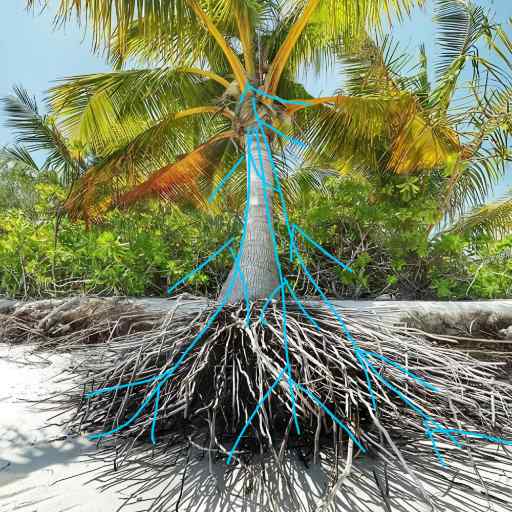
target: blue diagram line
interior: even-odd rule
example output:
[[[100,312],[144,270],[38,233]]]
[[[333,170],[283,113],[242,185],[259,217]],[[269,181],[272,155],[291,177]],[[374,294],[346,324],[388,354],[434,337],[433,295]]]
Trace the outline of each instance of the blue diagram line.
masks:
[[[407,405],[415,412],[419,415],[428,420],[430,419],[430,416],[427,414],[415,404],[405,395],[377,371],[371,362],[367,361],[368,367],[373,375],[383,384],[391,390]]]
[[[283,368],[274,382],[259,402],[253,411],[242,429],[236,439],[235,442],[231,448],[227,460],[227,464],[230,464],[234,453],[247,429],[251,424],[254,418],[265,402],[270,396],[279,383],[282,379],[287,368]]]
[[[130,383],[125,384],[121,384],[103,388],[86,393],[85,396],[87,398],[91,398],[114,391],[117,391],[123,389],[132,388],[136,386],[151,383],[164,378],[163,374],[156,377],[150,377],[142,380],[134,381]]]
[[[170,296],[174,290],[189,280],[198,272],[207,265],[219,255],[228,247],[232,245],[234,241],[234,238],[231,238],[221,246],[201,264],[174,284],[173,286],[169,287],[167,292]]]
[[[300,434],[300,428],[296,408],[295,390],[292,378],[292,371],[288,345],[287,330],[287,317],[285,293],[284,285],[281,290],[283,317],[283,332],[285,356],[288,373],[288,378],[290,382],[290,391],[292,402],[292,413],[294,420],[296,431]],[[267,195],[264,194],[265,211],[270,232],[272,237],[274,256],[278,272],[280,283],[284,284],[285,280],[280,262],[277,241],[272,219],[271,211]],[[265,175],[263,155],[259,137],[256,137],[256,147],[261,168],[261,178],[265,187],[267,179]],[[251,164],[254,165],[251,152],[249,152]]]
[[[436,439],[434,437],[433,432],[429,429],[428,428],[425,432],[426,437],[430,440],[432,448],[439,462],[444,468],[448,467],[446,463],[445,459],[440,450],[438,447]]]
[[[292,263],[294,259],[294,255],[297,249],[296,250],[295,233],[295,229],[294,225],[291,225],[291,227],[289,230],[290,243],[289,244],[289,259]]]
[[[157,385],[144,400],[138,410],[124,423],[109,431],[96,434],[88,437],[92,440],[105,437],[113,434],[125,428],[134,422],[140,415],[157,392],[158,394],[162,385],[169,380],[176,370],[183,362],[190,352],[202,338],[223,309],[232,294],[236,282],[239,277],[239,272],[235,271],[229,284],[228,289],[220,304],[208,320],[205,325],[181,355],[177,362],[168,370],[164,374],[155,376],[150,379],[144,379],[144,383],[160,381]],[[240,247],[235,265],[239,268],[241,256],[246,235],[248,215],[250,206],[249,195],[250,197],[250,170],[248,170],[247,177],[247,197],[244,218],[244,225]],[[233,243],[233,238],[224,244],[202,264],[193,271],[187,275],[172,287],[172,291],[178,286],[183,283],[211,261],[229,246]],[[123,388],[128,388],[139,385],[140,381],[126,385],[114,386],[95,392],[96,395]],[[152,434],[152,441],[156,439]]]
[[[241,258],[246,240],[250,202],[251,172],[254,171],[260,180],[264,190],[278,193],[290,243],[290,261],[296,256],[298,263],[324,303],[335,317],[353,348],[355,356],[364,373],[373,409],[378,408],[370,374],[399,397],[407,406],[422,417],[426,436],[430,439],[433,449],[441,463],[446,465],[434,435],[445,435],[457,447],[463,447],[455,436],[471,437],[501,444],[512,446],[512,442],[484,434],[456,429],[447,429],[417,406],[375,368],[369,358],[373,358],[390,365],[429,390],[438,393],[437,388],[397,363],[376,352],[363,350],[351,334],[343,320],[310,273],[296,245],[296,232],[323,254],[345,270],[353,271],[327,251],[295,224],[290,225],[285,199],[265,128],[269,129],[279,136],[300,147],[306,147],[305,143],[286,134],[268,123],[258,115],[255,94],[285,104],[295,104],[310,106],[309,102],[280,98],[247,84],[240,98],[241,104],[249,92],[254,92],[251,101],[257,125],[246,130],[247,190],[243,227],[239,250],[236,256],[232,248],[233,237],[221,246],[204,262],[167,290],[169,294],[200,271],[227,248],[235,259],[232,277],[222,301],[198,334],[187,347],[173,366],[159,375],[125,384],[107,387],[87,393],[88,398],[119,390],[152,383],[157,384],[146,397],[138,409],[126,422],[110,431],[92,435],[91,440],[111,435],[128,426],[137,419],[154,397],[155,401],[151,425],[151,441],[156,444],[156,431],[161,389],[183,363],[188,355],[203,337],[231,297],[238,279],[241,283],[247,308],[246,324],[250,308],[247,282],[241,268]],[[267,194],[264,193],[265,210],[271,236],[280,283],[268,297],[260,314],[260,321],[266,323],[264,316],[270,302],[280,291],[283,316],[283,335],[286,364],[271,387],[260,401],[241,431],[230,451],[227,463],[231,462],[234,453],[243,436],[258,412],[286,374],[292,402],[292,411],[297,431],[300,435],[296,406],[295,392],[297,388],[309,397],[345,431],[362,451],[366,450],[347,426],[328,409],[317,396],[292,378],[292,368],[289,355],[287,324],[286,288],[308,320],[320,331],[319,325],[306,309],[283,274],[279,258],[279,251]],[[209,201],[214,199],[245,159],[242,155],[210,195]],[[264,145],[274,178],[275,187],[267,183],[262,153],[261,140]],[[260,169],[251,154],[255,138]]]
[[[295,293],[295,292],[292,287],[289,283],[287,279],[286,281],[286,285],[293,299],[297,304],[304,315],[315,328],[319,331],[321,331],[321,329],[317,322],[315,320],[309,313]]]
[[[157,391],[155,399],[154,411],[151,429],[151,438],[152,444],[156,444],[156,426],[159,408],[160,392],[160,386],[157,386]]]
[[[271,164],[275,184],[281,204],[281,208],[287,230],[289,235],[290,243],[290,262],[292,259],[292,244],[293,234],[290,225],[286,204],[286,202],[280,181],[279,173],[274,161],[269,141],[264,129],[258,124],[258,128],[264,143],[268,159]],[[257,120],[260,119],[255,106],[253,104],[253,110]]]
[[[351,272],[353,272],[353,270],[325,249],[308,235],[305,231],[295,224],[293,226],[294,230],[298,231],[302,236],[306,240],[315,247],[323,254],[328,258],[339,266],[344,270]]]
[[[330,411],[316,395],[300,384],[296,384],[296,386],[315,402],[326,414],[330,416],[332,420],[340,426],[349,436],[362,452],[366,453],[366,449],[360,442],[354,434],[335,414]]]
[[[203,328],[188,346],[174,365],[163,373],[152,378],[153,382],[160,381],[156,387],[152,390],[142,403],[138,410],[125,422],[117,427],[109,431],[91,435],[88,439],[93,440],[109,436],[125,428],[133,423],[140,415],[154,396],[158,393],[160,388],[169,380],[188,355],[202,338],[223,309],[232,292],[237,277],[234,275],[229,288],[224,299],[211,316]],[[115,390],[121,387],[127,388],[134,387],[129,384],[127,385],[114,386],[110,389]]]
[[[376,358],[387,363],[392,366],[398,369],[403,373],[412,378],[417,382],[423,386],[436,393],[440,393],[439,389],[430,383],[426,381],[417,375],[414,374],[398,363],[386,357],[381,354],[371,351],[364,350],[367,355],[368,355]]]
[[[267,323],[265,319],[265,313],[269,305],[276,295],[281,289],[284,285],[284,283],[280,283],[272,292],[267,298],[262,309],[261,310],[259,318],[259,321],[264,324],[268,324]]]
[[[264,171],[263,168],[263,163],[259,169],[257,165],[253,165],[253,169],[257,177],[261,180],[261,185],[264,191],[269,191],[276,192],[277,190],[261,176]],[[258,129],[251,127],[247,132],[247,147],[252,148],[253,143],[253,139],[258,140]]]
[[[239,98],[239,104],[241,105],[245,99],[245,98],[251,89],[252,90],[253,88],[250,83],[247,83],[244,88]]]
[[[258,88],[253,87],[252,85],[248,84],[248,88],[256,94],[260,95],[260,96],[268,98],[283,104],[288,104],[304,106],[311,106],[311,103],[309,102],[297,100],[288,100],[268,93]],[[245,98],[242,94],[241,100],[242,101],[242,97]]]
[[[462,448],[462,444],[440,423],[430,418],[430,419],[422,421],[426,431],[426,435],[429,437],[431,436],[428,434],[440,433],[445,434],[452,442],[457,448]],[[435,427],[433,430],[431,427],[431,423]],[[463,430],[459,432],[464,432]]]
[[[305,149],[309,146],[306,143],[292,136],[286,134],[274,126],[270,125],[272,124],[267,123],[260,118],[260,120],[261,124],[269,129],[289,142],[301,148],[301,149]]]
[[[338,313],[335,308],[323,292],[316,281],[312,276],[309,271],[298,251],[296,251],[296,256],[301,267],[311,283],[331,312],[335,317],[340,325],[345,335],[352,345],[357,359],[363,370],[365,377],[373,408],[375,411],[377,408],[377,403],[368,371],[368,364],[364,357],[360,357],[362,351],[348,329],[345,323]]]
[[[292,400],[292,414],[297,434],[300,434],[300,426],[299,424],[296,406],[295,386],[295,382],[292,377],[292,371],[290,358],[289,353],[289,345],[288,341],[286,300],[285,293],[286,288],[284,285],[281,289],[282,302],[283,316],[283,335],[285,347],[285,355],[287,363],[288,374],[288,378],[290,385],[290,392]]]
[[[209,204],[213,201],[225,184],[230,178],[242,163],[245,159],[245,155],[242,155],[223,178],[210,195],[208,199]]]

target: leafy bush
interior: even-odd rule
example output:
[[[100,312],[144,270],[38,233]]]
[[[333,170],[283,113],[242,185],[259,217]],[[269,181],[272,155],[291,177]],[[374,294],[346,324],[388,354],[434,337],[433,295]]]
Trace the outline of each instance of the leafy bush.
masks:
[[[105,223],[87,230],[83,224],[61,219],[56,237],[55,207],[65,198],[65,192],[50,175],[37,178],[20,174],[16,180],[11,173],[9,179],[0,181],[0,198],[6,198],[0,209],[0,293],[12,297],[67,295],[79,293],[138,296],[164,295],[167,287],[197,266],[228,238],[240,232],[239,217],[231,212],[214,215],[198,211],[183,211],[171,206],[152,204],[135,211],[109,213]],[[475,241],[448,233],[428,238],[429,226],[437,222],[436,203],[420,192],[413,178],[397,178],[378,192],[367,182],[355,179],[332,179],[325,184],[324,190],[307,192],[291,211],[291,220],[299,224],[326,248],[353,269],[353,273],[342,271],[310,246],[299,240],[305,258],[314,275],[331,295],[341,297],[373,297],[385,293],[401,298],[498,298],[512,295],[512,263],[509,257],[512,247],[512,236],[498,241],[481,238]],[[198,295],[216,295],[233,261],[227,252],[198,273],[183,290]],[[300,294],[311,295],[315,291],[294,265],[285,263],[285,269]],[[21,201],[4,191],[6,186],[13,187],[32,199]],[[283,262],[288,257],[283,247]],[[9,204],[9,197],[16,199]]]

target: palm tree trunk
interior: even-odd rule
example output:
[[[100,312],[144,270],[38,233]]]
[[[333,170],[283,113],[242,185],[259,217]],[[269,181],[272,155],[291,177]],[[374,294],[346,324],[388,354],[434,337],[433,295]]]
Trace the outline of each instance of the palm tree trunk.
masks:
[[[271,228],[273,224],[273,174],[271,164],[261,137],[259,143],[261,150],[262,163],[254,136],[252,147],[249,148],[246,134],[246,145],[247,151],[246,162],[248,186],[250,190],[248,199],[249,203],[245,231],[245,237],[242,235],[242,242],[240,262],[240,268],[244,281],[249,300],[266,299],[279,284],[277,264],[275,259],[274,246]],[[240,275],[236,275],[235,265],[231,270],[219,296],[219,301],[226,297],[228,302],[232,303],[244,300],[244,287]],[[226,296],[230,289],[233,278],[236,280],[233,289],[228,299]],[[262,168],[267,188],[258,174]],[[255,164],[251,169],[248,163],[252,160]]]

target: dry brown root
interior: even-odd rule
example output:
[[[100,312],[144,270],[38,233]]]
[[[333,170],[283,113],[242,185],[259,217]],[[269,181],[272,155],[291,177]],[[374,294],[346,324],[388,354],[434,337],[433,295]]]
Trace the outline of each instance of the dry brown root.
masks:
[[[330,510],[351,487],[381,496],[381,503],[413,495],[423,508],[412,510],[444,510],[445,502],[458,492],[470,489],[485,501],[512,504],[512,497],[495,473],[512,472],[512,447],[466,434],[478,433],[512,441],[512,387],[502,362],[485,362],[429,341],[416,332],[388,324],[371,312],[343,311],[343,317],[359,348],[382,357],[371,357],[376,373],[369,376],[378,407],[374,411],[366,377],[353,345],[343,333],[336,319],[326,309],[309,310],[321,330],[317,330],[293,303],[287,306],[287,337],[300,433],[294,429],[292,389],[287,374],[275,384],[285,365],[283,312],[275,305],[266,313],[267,324],[260,322],[261,303],[251,308],[249,326],[245,325],[246,312],[241,305],[228,306],[213,320],[214,309],[167,319],[155,330],[123,336],[109,343],[84,349],[84,360],[75,370],[75,386],[53,400],[55,409],[73,414],[67,428],[72,432],[94,434],[117,431],[100,439],[98,456],[111,463],[103,475],[105,482],[124,484],[138,496],[164,485],[163,493],[145,510],[167,510],[177,491],[169,482],[175,481],[176,464],[186,458],[187,464],[195,467],[198,454],[204,457],[208,474],[224,473],[216,483],[222,486],[236,473],[245,494],[251,485],[269,501],[262,510],[269,510],[274,495],[269,475],[289,494],[288,503],[299,503],[305,487],[289,484],[289,470],[296,460],[329,473],[321,494],[303,510]],[[451,435],[430,431],[436,442],[432,445],[423,416],[402,400],[400,394],[427,416],[451,431]],[[210,325],[204,337],[187,353],[188,347],[205,325]],[[259,403],[261,408],[244,431],[247,421]],[[107,388],[105,392],[87,398],[84,394]],[[154,425],[156,446],[148,442]],[[155,393],[158,387],[158,410],[155,414]],[[227,457],[233,451],[232,465],[226,466]],[[442,467],[433,447],[447,464]],[[134,420],[130,421],[145,402],[146,406]],[[443,496],[442,487],[451,489]],[[174,366],[172,376],[164,378]],[[242,431],[241,442],[234,447]],[[366,510],[363,505],[353,511]]]
[[[143,307],[124,299],[111,298],[75,297],[70,299],[37,301],[25,303],[14,303],[0,311],[0,342],[15,343],[37,343],[40,348],[59,347],[101,342],[120,336],[153,329],[162,321],[163,314],[147,312]]]

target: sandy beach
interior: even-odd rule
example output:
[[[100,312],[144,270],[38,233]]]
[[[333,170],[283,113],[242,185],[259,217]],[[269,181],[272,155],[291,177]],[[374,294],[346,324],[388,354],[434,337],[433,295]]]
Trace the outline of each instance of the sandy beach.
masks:
[[[39,400],[59,391],[66,384],[55,378],[71,363],[68,355],[56,354],[38,356],[30,354],[28,346],[10,346],[3,344],[0,348],[0,512],[61,512],[72,510],[78,512],[113,512],[123,505],[131,493],[122,489],[102,488],[102,480],[90,481],[95,477],[89,472],[102,466],[86,458],[86,455],[92,444],[84,439],[65,439],[60,428],[52,426],[42,429],[51,414],[30,401]],[[149,509],[148,501],[158,495],[158,490],[168,485],[176,488],[175,500],[155,510],[247,512],[269,510],[272,504],[256,500],[245,500],[222,490],[208,472],[208,463],[198,459],[188,469],[186,487],[181,489],[184,468],[178,465],[170,469],[157,487],[149,492],[132,498],[125,510],[142,512]],[[356,490],[350,481],[341,491],[332,510],[344,510],[387,511],[382,501],[374,493],[363,490],[371,481],[362,480]],[[304,491],[302,510],[313,510],[325,484],[325,480],[315,467],[306,471],[302,468],[290,474],[291,484]],[[504,503],[488,505],[479,494],[472,491],[462,495],[458,494],[445,501],[450,512],[468,512],[488,510],[498,512],[512,511],[512,497],[504,495]],[[392,511],[429,511],[428,507],[400,482],[398,494],[389,501]],[[287,502],[276,487],[275,502],[276,510],[300,510],[295,506]],[[512,484],[503,473],[500,478],[504,486]],[[440,495],[446,492],[447,488],[432,491]],[[236,489],[236,475],[232,474],[233,485]],[[356,508],[354,497],[359,504],[363,504],[363,508]],[[215,471],[224,471],[220,464]]]

